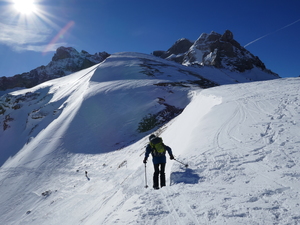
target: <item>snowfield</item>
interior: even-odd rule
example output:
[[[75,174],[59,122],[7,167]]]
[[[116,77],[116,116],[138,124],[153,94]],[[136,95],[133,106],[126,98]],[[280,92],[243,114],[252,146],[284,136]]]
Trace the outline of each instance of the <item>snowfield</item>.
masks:
[[[192,85],[188,88],[181,86],[164,86],[152,85],[161,82],[181,82],[199,78],[180,71],[170,64],[162,66],[163,60],[153,61],[151,70],[140,65],[141,59],[154,60],[145,56],[136,59],[136,55],[126,57],[121,54],[109,58],[103,63],[68,76],[47,82],[31,89],[17,91],[11,94],[6,104],[14,102],[15,109],[8,109],[2,117],[9,115],[5,119],[6,129],[0,132],[1,155],[0,182],[0,223],[5,225],[78,224],[92,225],[99,224],[151,224],[155,225],[230,224],[300,224],[300,151],[300,103],[299,98],[300,78],[280,79],[258,82],[219,86],[203,90]],[[152,189],[152,178],[153,170],[151,160],[145,166],[142,162],[149,134],[153,132],[160,135],[166,145],[170,146],[176,159],[190,166],[186,167],[178,162],[168,159],[166,170],[167,186],[157,190]],[[148,113],[156,113],[163,109],[162,98],[170,105],[185,109],[181,114],[162,126],[145,133],[140,133],[136,131],[139,121]]]

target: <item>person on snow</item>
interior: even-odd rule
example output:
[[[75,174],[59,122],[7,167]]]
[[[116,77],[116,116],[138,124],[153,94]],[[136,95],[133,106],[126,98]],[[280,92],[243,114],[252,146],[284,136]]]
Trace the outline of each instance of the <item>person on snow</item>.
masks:
[[[151,152],[152,157],[152,161],[154,166],[153,183],[153,188],[155,189],[159,189],[159,174],[160,176],[160,187],[166,186],[165,182],[165,175],[166,155],[166,151],[167,151],[172,161],[174,158],[172,151],[170,147],[163,144],[162,139],[163,138],[157,137],[154,134],[150,135],[149,140],[150,141],[146,148],[145,157],[143,161],[143,163],[147,164],[147,160]]]

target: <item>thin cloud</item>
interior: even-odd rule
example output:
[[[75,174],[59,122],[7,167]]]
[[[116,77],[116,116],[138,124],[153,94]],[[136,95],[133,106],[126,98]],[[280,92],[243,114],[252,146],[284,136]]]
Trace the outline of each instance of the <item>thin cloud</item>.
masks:
[[[252,41],[245,45],[244,48],[245,48],[251,44],[256,42],[263,38],[264,38],[272,34],[272,33],[269,33],[267,34]],[[276,32],[272,32],[274,33]]]
[[[37,33],[35,29],[28,27],[24,25],[8,25],[0,22],[0,31],[1,29],[0,38],[0,43],[7,45],[13,48],[14,50],[19,51],[30,49],[29,45],[30,46],[35,46],[42,43],[46,42],[49,38],[52,32],[50,29],[44,28],[40,28],[38,32]]]
[[[56,51],[59,47],[67,45],[67,43],[63,42],[58,43],[52,44],[50,48],[49,47],[48,45],[19,45],[14,47],[15,50],[18,51],[30,51],[39,52],[43,52],[45,48],[48,48],[48,52],[52,52]]]
[[[299,19],[295,21],[283,27],[282,27],[275,31],[267,34],[256,39],[250,42],[243,47],[245,48],[250,45],[268,36],[278,32],[279,31],[280,31],[290,26],[291,26],[300,21],[300,19]]]

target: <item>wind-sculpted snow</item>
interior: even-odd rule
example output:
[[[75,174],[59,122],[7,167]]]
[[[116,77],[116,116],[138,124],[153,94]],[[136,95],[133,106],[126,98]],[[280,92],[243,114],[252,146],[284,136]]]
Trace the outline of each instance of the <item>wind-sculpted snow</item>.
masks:
[[[21,107],[17,109],[6,107],[4,117],[8,112],[13,120],[7,122],[8,128],[1,132],[1,147],[11,135],[18,133],[18,140],[27,142],[20,151],[15,151],[0,169],[0,220],[1,224],[133,224],[300,224],[299,202],[300,172],[299,134],[300,108],[299,93],[300,79],[296,78],[223,86],[202,90],[178,86],[160,86],[152,84],[163,82],[183,82],[173,64],[162,66],[162,61],[154,61],[157,66],[141,66],[142,56],[137,60],[126,57],[119,61],[115,58],[125,56],[121,54],[108,58],[105,62],[87,70],[56,80],[45,83],[41,86],[31,89],[27,99],[17,102]],[[163,126],[154,131],[162,137],[165,144],[171,147],[176,159],[189,165],[188,168],[175,161],[168,160],[166,169],[167,186],[159,190],[151,189],[153,169],[150,161],[146,166],[142,163],[149,133],[139,133],[133,130],[143,116],[149,112],[155,113],[164,107],[159,98],[163,98],[170,104],[185,108],[181,114]],[[11,93],[11,104],[18,97],[26,96],[25,91]],[[12,148],[21,144],[12,143],[4,145]],[[183,75],[190,80],[194,77],[187,72]],[[128,79],[123,78],[127,70]],[[146,181],[150,188],[145,188]],[[122,67],[123,73],[118,73]],[[129,71],[136,71],[133,75]]]

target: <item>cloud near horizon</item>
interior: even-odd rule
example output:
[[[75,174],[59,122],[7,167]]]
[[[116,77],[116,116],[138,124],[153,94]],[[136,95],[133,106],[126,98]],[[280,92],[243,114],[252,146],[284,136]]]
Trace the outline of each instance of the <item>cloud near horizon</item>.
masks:
[[[43,52],[47,45],[49,38],[53,35],[52,30],[44,26],[34,27],[29,27],[25,25],[20,24],[16,25],[8,25],[0,22],[0,31],[1,29],[0,38],[0,43],[1,43],[10,47],[15,51],[20,52],[24,51],[28,51]],[[47,51],[55,51],[57,47],[67,44],[65,43],[56,43]]]

